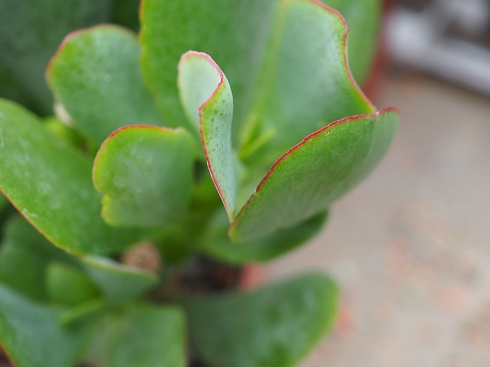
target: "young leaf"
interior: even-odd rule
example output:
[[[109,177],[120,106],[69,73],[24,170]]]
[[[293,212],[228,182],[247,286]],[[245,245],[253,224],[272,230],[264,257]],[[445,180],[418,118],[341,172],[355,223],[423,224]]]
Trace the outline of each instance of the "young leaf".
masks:
[[[180,309],[172,307],[159,307],[140,304],[131,304],[119,312],[106,315],[96,326],[96,336],[92,343],[92,347],[87,359],[98,366],[111,367],[132,367],[136,366],[153,367],[184,367],[185,357],[184,315]]]
[[[193,142],[191,136],[183,129],[174,130],[149,126],[132,126],[119,129],[111,135],[100,148],[95,161],[93,171],[93,178],[96,189],[104,194],[103,203],[103,217],[109,224],[148,227],[165,225],[180,218],[184,213],[191,195],[193,180]]]
[[[4,349],[15,367],[63,367],[72,366],[78,359],[87,341],[88,328],[64,328],[59,325],[58,320],[62,312],[34,302],[20,296],[0,283],[0,344]]]
[[[276,162],[269,172],[263,179],[256,191],[238,214],[230,230],[231,238],[237,242],[253,240],[272,233],[279,229],[295,225],[328,207],[331,203],[348,191],[372,171],[388,149],[398,124],[398,114],[391,108],[375,114],[350,117],[337,121],[310,135],[290,150]]]
[[[26,219],[54,244],[70,252],[79,253],[106,253],[126,247],[137,240],[141,234],[131,229],[118,229],[109,227],[100,217],[101,205],[101,197],[92,185],[90,160],[53,135],[29,112],[11,102],[0,100],[0,189]]]
[[[112,304],[118,304],[126,302],[139,296],[153,287],[157,284],[158,280],[157,276],[143,270],[118,263],[108,258],[97,257],[93,256],[87,256],[80,259],[87,273],[95,283],[107,301]]]
[[[338,290],[329,278],[320,274],[310,274],[251,292],[234,293],[201,299],[193,299],[183,304],[188,314],[191,340],[201,358],[210,365],[216,367],[250,367],[263,366],[286,367],[291,366],[298,362],[331,327],[337,313],[338,301]]]
[[[219,67],[207,54],[190,51],[183,56],[179,65],[178,85],[183,107],[192,122],[199,126],[203,145],[209,169],[214,182],[230,218],[234,216],[236,201],[236,182],[234,162],[234,156],[232,148],[232,135],[233,101],[230,86],[225,76]]]
[[[138,64],[139,47],[136,37],[130,32],[120,27],[111,25],[103,25],[80,31],[75,32],[67,36],[50,63],[47,74],[48,82],[56,97],[66,109],[75,122],[84,132],[100,143],[111,133],[119,127],[132,124],[141,124],[162,125],[163,121],[157,112],[149,93],[143,83]]]

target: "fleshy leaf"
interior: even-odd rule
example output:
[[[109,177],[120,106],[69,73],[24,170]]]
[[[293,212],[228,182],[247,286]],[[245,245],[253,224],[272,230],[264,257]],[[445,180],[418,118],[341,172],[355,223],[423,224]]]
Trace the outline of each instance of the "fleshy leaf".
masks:
[[[93,171],[93,177],[96,188],[105,195],[103,199],[103,218],[112,225],[147,226],[162,226],[181,217],[187,206],[191,195],[193,179],[193,141],[189,134],[183,129],[174,130],[150,126],[132,126],[119,129],[106,140],[100,149],[96,158]]]
[[[61,367],[72,366],[78,359],[87,341],[88,334],[87,330],[75,328],[64,328],[59,325],[58,319],[63,312],[34,302],[22,297],[0,284],[0,344],[5,350],[15,367]]]
[[[136,241],[142,235],[135,230],[110,228],[100,217],[101,205],[101,196],[92,185],[91,174],[92,164],[90,160],[53,135],[29,112],[13,103],[0,100],[0,188],[23,216],[54,244],[70,252],[79,253],[106,253],[121,249]]]
[[[229,222],[227,217],[222,215],[216,216],[209,225],[200,242],[199,248],[217,258],[228,263],[237,264],[246,264],[252,262],[266,262],[274,259],[292,250],[303,243],[316,234],[324,225],[328,215],[325,213],[321,213],[295,226],[279,230],[271,235],[236,245],[231,242],[227,232],[229,228]]]
[[[234,293],[201,299],[194,299],[185,303],[184,307],[188,313],[191,339],[201,357],[210,365],[218,367],[249,367],[264,366],[285,367],[295,365],[332,326],[337,313],[338,293],[337,288],[328,277],[318,274],[309,274],[252,292]]]
[[[256,191],[238,214],[230,230],[231,239],[239,242],[253,240],[273,233],[279,229],[295,225],[326,208],[360,181],[375,167],[388,149],[398,124],[398,113],[391,108],[371,115],[362,115],[346,118],[333,123],[308,136],[279,159],[263,179]]]
[[[115,304],[122,303],[137,297],[150,289],[156,285],[159,278],[155,275],[140,269],[128,266],[114,261],[108,258],[97,257],[93,256],[87,256],[80,259],[87,273],[96,284],[108,302]]]
[[[231,92],[230,86],[225,76],[217,64],[206,54],[191,51],[183,55],[179,67],[178,84],[183,106],[191,121],[199,125],[203,145],[209,170],[227,211],[230,217],[234,215],[236,203],[236,182],[232,141],[233,98]]]
[[[0,282],[18,292],[37,300],[47,301],[47,295],[45,282],[47,267],[51,261],[57,261],[67,263],[72,263],[75,261],[69,255],[54,246],[22,218],[16,217],[6,224],[4,237],[0,251]]]
[[[44,73],[49,60],[64,37],[68,32],[110,20],[112,0],[52,0],[48,1],[30,0],[0,2],[0,97],[12,98],[41,114],[48,114],[52,109],[52,98],[45,83]]]
[[[96,335],[92,343],[91,350],[87,358],[93,365],[108,367],[132,367],[136,366],[153,367],[183,367],[185,362],[185,325],[183,312],[175,307],[158,307],[141,304],[131,304],[119,312],[106,315],[98,324],[95,331]]]
[[[76,32],[67,36],[50,63],[47,76],[48,82],[56,97],[66,109],[77,125],[87,134],[100,143],[111,133],[119,127],[132,124],[139,124],[162,125],[163,121],[155,109],[150,95],[143,83],[138,64],[139,47],[136,37],[130,32],[120,27],[111,25],[104,25]]]
[[[350,30],[347,42],[349,65],[355,80],[360,84],[363,84],[371,68],[377,49],[377,44],[379,32],[381,16],[382,1],[378,0],[365,0],[361,1],[355,0],[320,0],[325,4],[339,11],[346,20]]]

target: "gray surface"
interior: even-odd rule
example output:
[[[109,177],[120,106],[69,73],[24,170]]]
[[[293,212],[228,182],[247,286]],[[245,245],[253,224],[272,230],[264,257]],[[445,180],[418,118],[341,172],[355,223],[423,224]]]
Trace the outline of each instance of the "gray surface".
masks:
[[[308,245],[267,266],[263,271],[266,278],[277,278],[308,268],[318,268],[333,275],[342,287],[342,314],[336,329],[304,363],[302,367],[466,367],[490,367],[490,202],[490,100],[439,83],[410,72],[401,72],[382,83],[377,103],[378,107],[397,106],[401,110],[402,124],[391,151],[372,176],[333,207],[330,223],[321,235]]]

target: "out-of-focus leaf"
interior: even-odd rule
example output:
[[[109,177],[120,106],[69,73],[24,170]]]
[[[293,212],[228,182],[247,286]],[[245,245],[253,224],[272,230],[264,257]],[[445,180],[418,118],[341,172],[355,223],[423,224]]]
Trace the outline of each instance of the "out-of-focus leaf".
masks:
[[[324,225],[327,217],[327,213],[321,213],[295,226],[279,230],[271,235],[251,241],[238,244],[232,243],[228,235],[229,221],[225,215],[217,215],[208,226],[206,231],[199,243],[199,247],[214,257],[218,258],[228,263],[239,264],[246,264],[252,262],[266,262],[271,260],[292,250],[314,236]]]
[[[206,158],[211,175],[229,215],[232,219],[236,209],[236,192],[237,188],[234,163],[234,156],[232,148],[232,134],[233,100],[229,83],[219,67],[207,54],[190,51],[183,56],[179,65],[178,86],[184,108],[191,121],[199,128]]]
[[[1,284],[0,285],[0,344],[4,349],[15,367],[63,367],[72,366],[78,360],[87,341],[88,333],[88,328],[64,328],[59,325],[58,320],[63,311],[39,304],[22,297]]]
[[[126,302],[139,296],[153,287],[158,283],[158,276],[137,268],[124,265],[107,258],[89,256],[81,258],[81,260],[87,273],[95,283],[105,298],[109,303],[116,304]]]
[[[65,108],[73,119],[76,125],[91,137],[101,142],[111,133],[119,127],[132,124],[139,124],[162,125],[163,121],[156,110],[150,95],[143,83],[138,64],[139,47],[136,37],[130,32],[117,26],[109,25],[103,25],[72,33],[66,38],[51,61],[47,76],[49,84],[57,98]]]
[[[230,235],[236,241],[250,241],[272,233],[277,230],[295,225],[328,207],[330,204],[348,191],[370,173],[383,157],[390,145],[398,124],[398,113],[391,108],[375,114],[350,117],[338,121],[310,135],[277,161],[259,185],[256,192],[244,206],[232,224]]]
[[[96,286],[84,272],[76,267],[57,262],[52,262],[47,269],[46,280],[46,287],[51,301],[64,305],[70,306],[79,304],[99,296],[99,293]]]
[[[325,4],[339,11],[346,20],[350,30],[347,41],[349,65],[355,80],[360,84],[363,84],[371,68],[377,49],[378,40],[381,16],[382,1],[378,0],[320,0]]]
[[[250,292],[234,293],[201,299],[193,299],[183,304],[188,314],[191,339],[201,358],[214,367],[250,367],[263,366],[284,367],[291,366],[298,362],[331,327],[337,313],[338,301],[338,291],[330,278],[319,274],[308,274],[291,280]]]
[[[16,291],[37,300],[47,300],[47,294],[45,285],[46,273],[46,269],[51,261],[58,261],[68,263],[73,263],[74,259],[50,243],[38,232],[34,228],[21,218],[17,217],[6,224],[6,231],[0,252],[0,283],[4,284]]]
[[[140,238],[141,233],[135,230],[109,227],[100,217],[101,205],[101,196],[93,186],[91,178],[92,162],[63,141],[59,140],[53,135],[29,112],[11,102],[0,100],[0,188],[22,215],[53,243],[69,252],[80,253],[106,253],[121,249],[133,243]]]
[[[52,98],[45,83],[44,74],[48,61],[65,35],[71,31],[109,20],[111,14],[112,0],[52,0],[48,1],[32,0],[2,0],[0,4],[0,97],[12,98],[42,114],[48,114],[52,109]]]
[[[183,129],[174,130],[149,126],[133,126],[119,129],[109,137],[101,147],[96,158],[93,171],[93,178],[96,188],[104,194],[103,203],[103,217],[110,224],[148,227],[165,225],[180,218],[187,207],[191,195],[193,180],[193,160],[194,148],[191,136]]]
[[[108,314],[98,323],[95,330],[96,336],[93,341],[91,351],[87,357],[88,361],[98,366],[111,367],[132,367],[136,366],[153,367],[183,367],[185,362],[185,328],[184,315],[180,309],[173,307],[159,307],[140,304],[133,304],[126,307],[120,312]]]

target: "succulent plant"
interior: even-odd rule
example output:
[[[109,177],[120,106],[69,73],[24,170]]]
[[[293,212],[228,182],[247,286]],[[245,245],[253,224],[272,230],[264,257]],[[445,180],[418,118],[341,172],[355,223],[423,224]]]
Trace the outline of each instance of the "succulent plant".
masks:
[[[369,71],[374,54],[380,14],[380,1],[255,0],[251,1],[143,0],[140,6],[140,34],[118,25],[104,24],[78,30],[67,35],[49,62],[45,77],[54,99],[56,115],[41,117],[28,110],[50,114],[49,101],[34,74],[46,61],[43,56],[31,71],[37,55],[46,55],[62,29],[108,20],[112,6],[133,8],[135,1],[70,1],[77,11],[62,10],[64,1],[0,2],[0,43],[7,51],[0,59],[0,93],[27,105],[0,99],[0,189],[8,200],[2,202],[3,240],[0,249],[0,346],[16,367],[97,365],[101,366],[182,366],[198,362],[211,367],[295,366],[333,325],[338,309],[338,290],[332,279],[320,273],[312,272],[254,290],[230,290],[227,283],[237,267],[270,261],[303,244],[323,227],[330,205],[368,175],[387,152],[399,121],[394,108],[377,110],[359,88]],[[188,282],[202,276],[202,263],[217,264],[227,292],[217,292]],[[34,17],[38,28],[25,32]],[[350,37],[344,15],[352,29]]]

